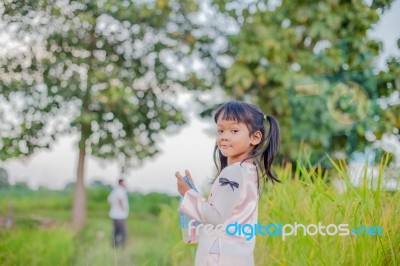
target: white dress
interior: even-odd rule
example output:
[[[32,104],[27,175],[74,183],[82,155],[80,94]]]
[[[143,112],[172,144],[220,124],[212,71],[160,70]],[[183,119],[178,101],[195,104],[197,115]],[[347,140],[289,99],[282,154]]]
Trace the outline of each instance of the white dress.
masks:
[[[253,253],[255,245],[255,236],[247,241],[245,235],[229,235],[224,231],[227,225],[237,223],[242,225],[246,224],[257,225],[258,206],[257,169],[254,164],[237,162],[223,169],[218,177],[213,184],[207,201],[197,192],[193,189],[187,191],[179,208],[180,211],[193,218],[201,222],[204,226],[200,229],[198,237],[198,245],[195,262],[195,266],[208,266],[207,261],[215,260],[215,256],[219,254],[219,260],[218,264],[214,263],[211,265],[230,266],[249,266],[254,265]],[[205,231],[204,225],[210,224],[212,229]],[[215,227],[220,224],[223,226]]]

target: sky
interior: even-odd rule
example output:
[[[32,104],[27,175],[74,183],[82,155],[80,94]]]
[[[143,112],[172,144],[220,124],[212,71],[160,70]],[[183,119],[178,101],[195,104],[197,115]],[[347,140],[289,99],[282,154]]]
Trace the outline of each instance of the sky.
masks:
[[[207,190],[207,185],[211,179],[215,177],[216,171],[212,156],[215,142],[215,132],[213,122],[209,120],[200,119],[191,108],[192,100],[189,95],[182,95],[180,101],[189,119],[189,123],[179,129],[175,135],[164,135],[159,146],[162,152],[157,157],[146,160],[141,166],[126,173],[124,177],[127,182],[128,190],[146,193],[154,191],[167,193],[173,195],[178,195],[176,188],[176,179],[174,175],[176,171],[184,172],[185,169],[189,169],[196,184],[203,193]],[[76,135],[59,139],[50,150],[43,150],[26,159],[14,159],[4,162],[0,167],[6,168],[11,183],[23,181],[33,188],[43,186],[55,189],[61,189],[68,183],[73,182],[76,178],[76,170],[78,158],[78,151],[74,146],[77,140]],[[384,44],[384,52],[378,63],[378,67],[382,68],[386,57],[391,54],[400,54],[397,48],[397,40],[400,36],[400,1],[396,0],[393,4],[391,9],[385,13],[377,25],[369,33],[371,37],[382,40]],[[97,180],[114,185],[120,176],[120,170],[116,164],[110,161],[106,162],[91,157],[87,157],[85,173],[87,183]]]

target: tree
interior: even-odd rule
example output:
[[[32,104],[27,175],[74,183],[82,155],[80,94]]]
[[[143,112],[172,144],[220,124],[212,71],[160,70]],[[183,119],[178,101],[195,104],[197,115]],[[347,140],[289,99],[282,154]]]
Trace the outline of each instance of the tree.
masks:
[[[369,4],[365,1],[284,1],[280,3],[265,1],[252,1],[248,2],[216,0],[219,11],[236,21],[238,32],[227,36],[230,45],[227,53],[233,60],[233,64],[226,68],[221,67],[223,74],[223,84],[227,92],[237,98],[251,98],[268,113],[278,117],[282,130],[282,139],[281,152],[287,160],[296,161],[299,143],[305,140],[305,145],[315,150],[327,151],[337,149],[342,151],[347,141],[350,152],[367,143],[364,136],[367,131],[379,133],[389,126],[389,121],[383,119],[378,104],[378,91],[386,96],[388,91],[378,79],[385,75],[393,79],[393,74],[399,72],[399,66],[392,62],[387,73],[376,76],[373,69],[375,58],[379,55],[381,44],[366,34],[379,19],[382,12],[390,7],[391,1],[373,1]],[[398,83],[390,88],[399,90]],[[395,113],[388,112],[392,117]]]
[[[2,107],[0,119],[2,126],[0,145],[1,159],[30,155],[39,149],[47,148],[62,135],[71,134],[80,136],[77,145],[79,152],[72,217],[72,225],[78,229],[84,226],[86,218],[86,193],[84,185],[85,158],[88,154],[103,159],[115,159],[124,167],[136,166],[146,158],[152,157],[158,152],[157,141],[161,132],[170,131],[186,122],[183,114],[174,104],[175,95],[184,88],[203,89],[207,87],[189,67],[183,68],[184,63],[190,60],[194,40],[189,31],[192,24],[188,17],[191,12],[196,12],[197,7],[193,1],[145,1],[138,3],[131,1],[59,1],[55,0],[27,1],[6,1],[0,8],[6,32],[19,44],[1,61],[0,88]],[[174,67],[180,67],[183,71],[175,71]],[[13,110],[12,115],[7,109]]]
[[[0,189],[3,188],[8,188],[10,186],[8,178],[8,174],[6,170],[4,168],[0,168]]]
[[[381,132],[377,132],[376,137],[380,139],[383,131],[389,133],[393,132],[399,136],[400,122],[400,118],[398,114],[400,113],[400,104],[396,100],[400,94],[400,57],[396,57],[392,56],[386,61],[387,69],[385,70],[380,70],[379,75],[378,84],[379,94],[383,96],[381,100],[382,116],[382,120],[387,121],[384,125],[384,130]],[[400,38],[398,41],[398,46],[400,49]],[[388,100],[390,98],[395,100]]]

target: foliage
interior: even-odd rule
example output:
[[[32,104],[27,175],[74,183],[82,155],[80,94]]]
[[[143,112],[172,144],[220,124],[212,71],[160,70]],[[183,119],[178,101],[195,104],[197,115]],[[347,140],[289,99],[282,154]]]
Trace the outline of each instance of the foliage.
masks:
[[[144,159],[155,156],[159,151],[157,143],[162,132],[170,131],[185,123],[185,117],[177,105],[177,94],[185,89],[205,90],[210,84],[197,77],[193,67],[185,67],[202,52],[194,45],[195,39],[190,30],[195,28],[191,18],[198,9],[194,1],[99,1],[67,1],[55,0],[27,1],[8,1],[0,3],[0,12],[6,35],[17,44],[5,55],[0,56],[0,160],[23,156],[29,156],[39,149],[48,148],[61,136],[67,134],[78,135],[79,156],[77,170],[72,223],[78,230],[84,226],[86,215],[86,197],[84,185],[85,156],[89,154],[102,159],[117,160],[123,173],[126,167],[139,166]]]
[[[384,111],[382,113],[382,120],[387,121],[383,126],[383,132],[397,132],[400,127],[400,118],[398,114],[400,113],[400,105],[395,103],[389,99],[394,97],[392,96],[398,97],[400,94],[400,57],[390,57],[387,62],[387,70],[379,72],[380,79],[378,80],[379,84],[379,95],[385,95],[381,101],[381,106]],[[382,132],[377,132],[377,138],[381,138]],[[398,43],[400,49],[400,40],[399,38]]]
[[[66,190],[56,191],[44,189],[40,189],[36,191],[31,190],[23,183],[19,183],[24,185],[12,186],[7,190],[0,190],[0,213],[7,213],[8,203],[11,203],[12,209],[15,215],[27,213],[31,210],[36,210],[31,214],[36,215],[45,215],[52,219],[61,218],[61,220],[68,220],[71,215],[66,212],[71,209],[72,190]],[[169,205],[178,200],[166,194],[154,192],[146,194],[135,192],[128,192],[128,197],[130,204],[130,211],[132,215],[139,213],[143,213],[156,216],[160,214],[163,204]],[[108,213],[109,205],[107,198],[112,189],[108,188],[90,187],[88,190],[88,208],[91,214],[95,214],[100,217],[107,217]]]
[[[227,54],[234,60],[230,67],[222,67],[225,90],[232,96],[254,101],[267,113],[278,117],[282,130],[282,139],[281,154],[287,159],[295,161],[299,144],[302,140],[311,150],[331,151],[335,149],[343,151],[346,146],[350,152],[363,147],[367,142],[364,137],[365,132],[370,131],[379,136],[388,128],[392,131],[395,110],[379,110],[377,97],[388,95],[391,89],[399,91],[400,87],[393,81],[400,68],[395,62],[389,62],[389,69],[377,75],[373,72],[375,58],[382,52],[381,43],[370,38],[367,33],[378,21],[383,10],[388,10],[393,1],[373,1],[369,4],[364,1],[316,1],[312,2],[298,1],[251,1],[244,3],[236,1],[215,0],[218,10],[236,22],[238,32],[226,36],[229,42]],[[392,85],[388,88],[384,84],[388,77]],[[359,84],[361,88],[357,90],[351,84]],[[308,89],[304,94],[297,90],[303,88]],[[345,90],[337,89],[345,83]],[[353,117],[350,121],[344,122],[348,116]],[[387,121],[388,116],[393,118]]]
[[[1,119],[4,128],[0,145],[3,160],[12,157],[27,156],[33,153],[36,149],[49,147],[59,135],[80,132],[91,154],[101,158],[118,159],[122,165],[127,164],[135,165],[145,158],[155,155],[158,150],[156,143],[158,133],[174,125],[180,125],[185,122],[184,116],[172,100],[178,90],[190,80],[191,88],[202,88],[194,73],[189,71],[179,74],[167,60],[175,60],[177,65],[187,55],[190,44],[184,24],[191,25],[187,15],[197,10],[194,2],[166,1],[135,3],[124,1],[117,3],[110,1],[95,2],[91,1],[71,1],[36,1],[32,6],[30,1],[12,1],[3,3],[2,16],[10,37],[20,41],[17,53],[10,52],[8,58],[2,58],[2,65],[0,91],[2,103],[13,107],[13,118],[17,120],[12,121],[3,106]]]

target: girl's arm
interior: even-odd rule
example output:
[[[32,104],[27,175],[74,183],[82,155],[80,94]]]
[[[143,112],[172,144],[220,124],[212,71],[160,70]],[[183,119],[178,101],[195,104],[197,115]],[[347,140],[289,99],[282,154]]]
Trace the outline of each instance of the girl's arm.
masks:
[[[216,179],[218,188],[214,190],[214,195],[210,195],[209,203],[197,192],[193,189],[188,190],[185,194],[179,210],[189,216],[205,224],[214,224],[212,225],[222,224],[234,210],[238,204],[240,199],[240,195],[243,188],[243,182],[242,167],[238,163],[225,168],[221,173],[219,178]]]

